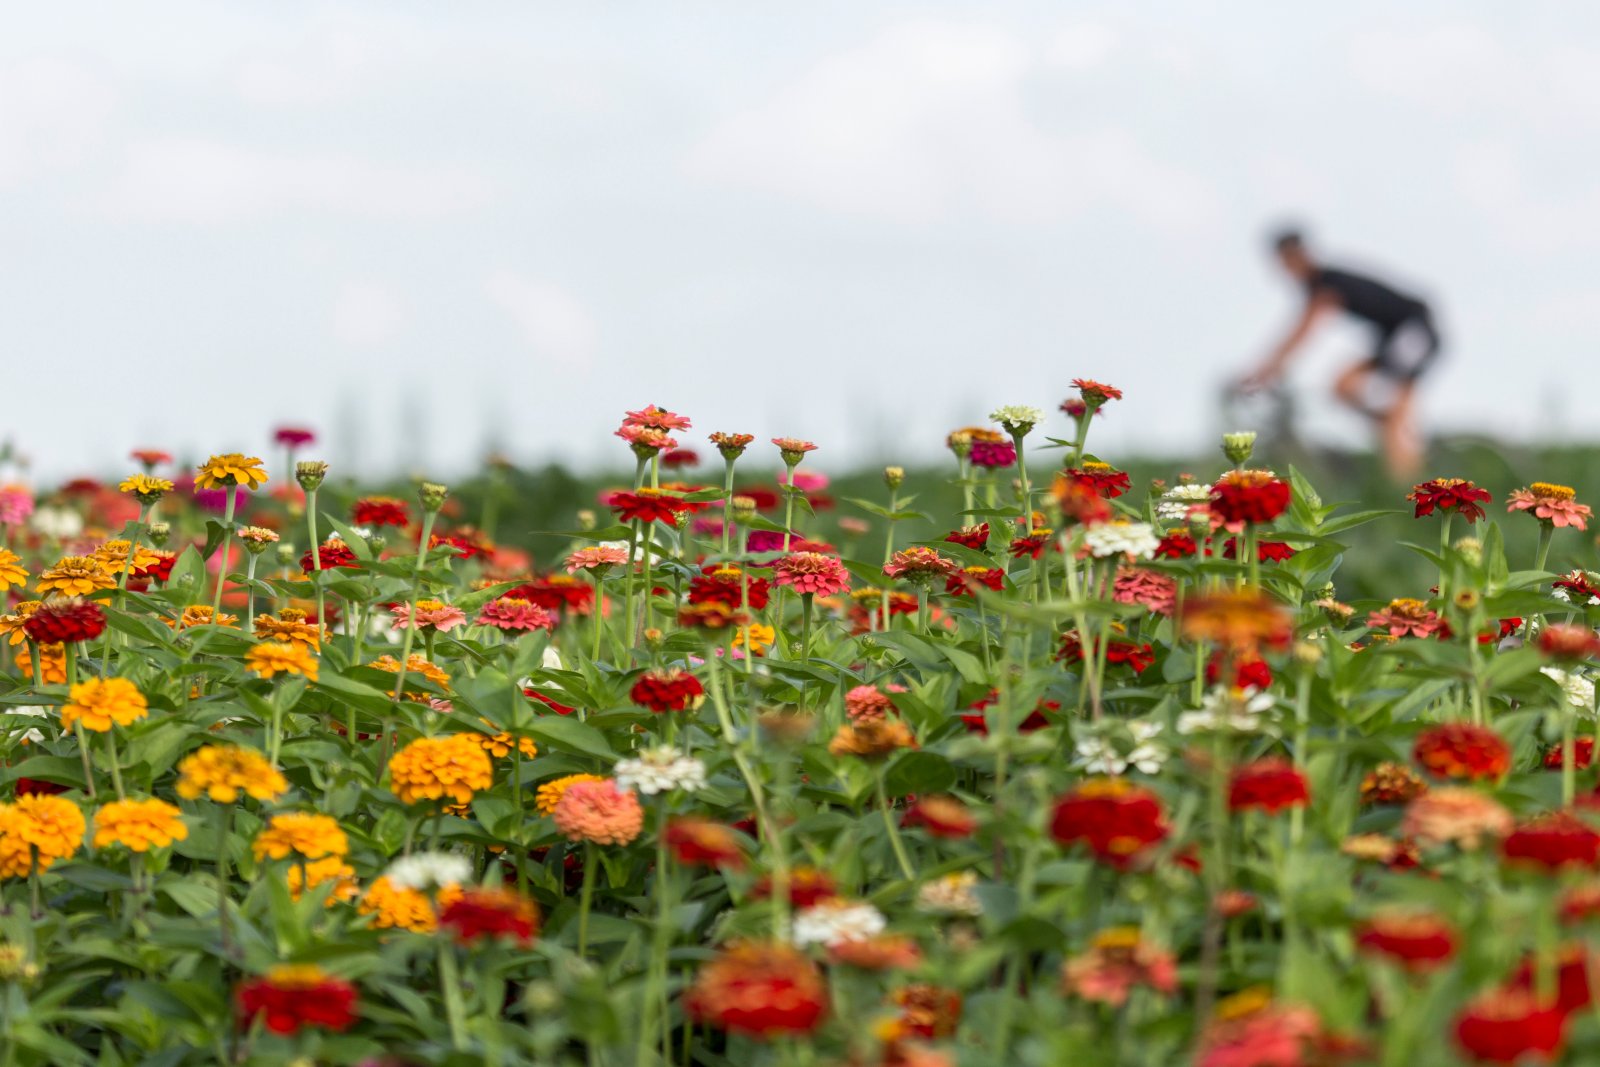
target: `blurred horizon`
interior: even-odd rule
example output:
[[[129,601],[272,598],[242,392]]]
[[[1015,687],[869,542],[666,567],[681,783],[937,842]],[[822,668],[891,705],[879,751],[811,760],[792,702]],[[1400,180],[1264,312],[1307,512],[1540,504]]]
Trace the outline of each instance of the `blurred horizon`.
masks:
[[[315,454],[354,474],[463,473],[494,447],[526,466],[560,463],[585,472],[627,467],[626,445],[610,436],[624,410],[655,402],[696,420],[682,442],[706,454],[713,429],[812,438],[819,470],[940,463],[945,433],[1009,402],[1054,409],[1081,375],[1125,389],[1096,427],[1093,445],[1110,460],[1210,453],[1222,381],[1251,367],[1296,311],[1297,297],[1264,254],[1267,229],[1292,219],[1331,262],[1370,265],[1437,302],[1448,351],[1423,391],[1425,427],[1526,443],[1587,439],[1574,383],[1600,319],[1600,199],[1588,188],[1600,118],[1600,10],[1520,10],[1484,2],[1287,8],[1251,0],[1216,14],[1178,3],[816,3],[793,15],[720,3],[684,8],[494,2],[469,7],[297,1],[262,7],[163,2],[20,8],[0,49],[0,333],[17,402],[0,429],[44,479],[122,473],[137,446],[193,456],[240,449],[278,463],[272,428],[303,423],[323,438]],[[1331,375],[1364,350],[1360,329],[1328,329],[1292,372],[1305,438],[1362,446],[1368,430],[1326,399]]]

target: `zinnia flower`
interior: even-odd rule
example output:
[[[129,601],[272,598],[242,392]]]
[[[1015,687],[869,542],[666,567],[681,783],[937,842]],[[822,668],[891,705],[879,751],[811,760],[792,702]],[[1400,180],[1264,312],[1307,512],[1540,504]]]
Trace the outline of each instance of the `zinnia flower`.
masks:
[[[1419,765],[1438,777],[1478,780],[1496,780],[1504,776],[1510,768],[1511,752],[1509,745],[1492,728],[1464,722],[1450,722],[1429,727],[1419,734],[1414,744],[1413,755]]]
[[[1181,631],[1187,640],[1208,641],[1236,651],[1257,652],[1262,646],[1281,647],[1287,645],[1293,632],[1292,621],[1284,607],[1266,593],[1251,588],[1206,593],[1187,599],[1180,614]]]
[[[802,948],[812,944],[827,946],[841,941],[864,940],[882,933],[888,923],[882,913],[870,903],[833,897],[798,911],[793,920],[792,937],[795,944]]]
[[[664,831],[665,844],[677,862],[684,865],[741,871],[745,865],[744,853],[733,830],[718,823],[690,816],[679,816],[670,819]]]
[[[1534,481],[1528,488],[1515,490],[1508,497],[1508,512],[1529,511],[1542,523],[1554,528],[1569,527],[1585,531],[1587,521],[1592,515],[1591,507],[1575,502],[1575,490],[1567,486]]]
[[[608,545],[581,548],[567,555],[565,566],[568,572],[574,573],[580,570],[604,570],[613,566],[627,563],[629,558],[627,548]]]
[[[955,840],[968,838],[977,830],[978,820],[967,806],[953,797],[941,796],[919,797],[901,819],[901,826],[907,828],[923,828],[933,837]]]
[[[1472,789],[1461,787],[1430,789],[1407,804],[1399,832],[1423,846],[1453,844],[1470,851],[1479,848],[1485,838],[1503,838],[1513,831],[1513,821],[1509,812],[1489,796]]]
[[[188,829],[178,808],[166,801],[153,799],[127,799],[108,802],[98,809],[94,817],[95,831],[92,844],[97,850],[116,844],[140,853],[169,846],[175,841],[188,839]]]
[[[302,571],[308,575],[314,570],[325,570],[339,568],[360,569],[361,562],[354,552],[341,538],[331,537],[319,546],[315,556],[309,551],[302,555],[299,561]]]
[[[237,452],[212,456],[198,468],[194,483],[197,489],[224,489],[237,485],[252,490],[270,480],[259,458],[245,456]]]
[[[460,608],[435,599],[422,599],[413,604],[397,604],[391,609],[394,630],[402,630],[414,626],[420,630],[434,630],[440,632],[447,632],[466,623],[466,615]]]
[[[1541,868],[1548,872],[1574,867],[1593,867],[1600,858],[1600,834],[1570,811],[1556,811],[1539,816],[1517,827],[1502,843],[1502,856],[1508,863],[1520,866]]]
[[[460,944],[470,945],[482,940],[510,939],[525,945],[532,942],[539,928],[540,916],[536,902],[508,887],[493,888],[480,887],[465,890],[442,908],[438,920],[439,926],[450,931]]]
[[[1403,911],[1382,911],[1359,925],[1355,932],[1357,948],[1362,952],[1386,957],[1408,971],[1421,972],[1436,969],[1449,961],[1456,951],[1457,937],[1454,928],[1440,916],[1427,912]]]
[[[883,565],[883,573],[890,578],[902,578],[915,584],[924,585],[930,584],[934,579],[956,573],[961,566],[953,560],[926,546],[913,546],[893,554],[889,563]]]
[[[725,460],[732,461],[740,457],[746,449],[754,440],[754,434],[715,432],[709,435],[708,440],[714,445]]]
[[[619,789],[636,790],[647,797],[671,791],[696,792],[706,786],[706,769],[703,762],[671,746],[639,749],[635,756],[619,760],[614,769],[614,777]]]
[[[1415,517],[1420,518],[1432,514],[1436,509],[1440,511],[1454,511],[1460,514],[1470,523],[1474,523],[1486,515],[1481,505],[1491,501],[1491,494],[1467,480],[1458,478],[1436,478],[1413,487],[1407,498],[1415,504]]]
[[[1119,1008],[1125,1004],[1132,989],[1143,986],[1163,995],[1171,995],[1178,987],[1176,959],[1173,954],[1152,944],[1143,937],[1135,925],[1103,930],[1095,936],[1088,951],[1066,961],[1061,972],[1065,991],[1082,999]]]
[[[380,929],[396,928],[419,933],[430,933],[437,928],[437,916],[433,904],[424,892],[397,884],[386,875],[377,878],[370,884],[358,903],[357,909],[360,914],[373,916],[373,926]],[[436,895],[441,906],[446,906],[460,894],[461,890],[453,885],[440,888]]]
[[[102,634],[106,626],[106,615],[99,604],[74,597],[56,597],[44,602],[23,622],[23,630],[28,638],[39,644],[73,643],[92,640]]]
[[[25,585],[28,579],[27,571],[20,565],[21,557],[8,549],[0,547],[0,592],[4,592],[15,586],[20,587]]]
[[[508,596],[504,596],[491,601],[483,607],[475,620],[475,624],[493,627],[507,633],[525,633],[540,629],[554,630],[557,618],[550,612],[526,600]]]
[[[1258,470],[1235,470],[1225,474],[1212,486],[1211,509],[1228,529],[1237,531],[1247,524],[1261,524],[1273,521],[1288,508],[1292,492],[1288,483],[1278,479],[1270,472]]]
[[[849,572],[838,558],[816,552],[795,552],[774,561],[774,584],[792,587],[797,593],[826,596],[848,591],[850,582]]]
[[[62,596],[84,597],[98,590],[111,588],[117,585],[113,577],[100,561],[92,557],[80,556],[68,556],[61,559],[39,575],[36,588],[42,598],[52,593]]]
[[[402,529],[410,524],[409,505],[407,501],[397,498],[385,496],[373,496],[358,499],[352,508],[352,522],[358,526],[371,527],[394,526]]]
[[[1411,598],[1397,598],[1392,600],[1386,608],[1370,613],[1367,624],[1371,628],[1385,630],[1389,636],[1398,638],[1409,636],[1425,638],[1440,634],[1447,634],[1448,626],[1438,613],[1428,608],[1425,602]]]
[[[1231,774],[1228,802],[1231,811],[1258,809],[1272,814],[1289,807],[1303,807],[1309,803],[1310,797],[1308,784],[1303,774],[1288,761],[1277,757],[1268,757],[1236,767]]]
[[[1428,786],[1414,771],[1402,764],[1393,762],[1383,762],[1365,775],[1359,787],[1360,798],[1363,805],[1382,804],[1404,804],[1427,791]]]
[[[259,801],[271,801],[287,791],[287,781],[260,753],[235,746],[211,745],[199,749],[184,758],[178,765],[177,794],[184,799],[198,799],[202,794],[219,803],[233,803],[242,791]]]
[[[677,712],[699,708],[705,698],[705,690],[699,680],[687,671],[675,667],[649,670],[641,674],[630,689],[630,699],[636,704],[658,713]]]
[[[1079,468],[1068,468],[1065,472],[1066,477],[1090,489],[1097,495],[1105,499],[1114,499],[1129,491],[1131,485],[1129,476],[1126,472],[1118,470],[1111,465],[1099,461],[1087,460]]]
[[[551,815],[558,829],[571,841],[584,841],[599,844],[627,845],[642,832],[643,812],[636,795],[630,790],[622,790],[611,780],[603,779],[598,781],[578,781],[567,787]]]
[[[857,724],[846,723],[840,727],[828,746],[829,753],[835,756],[851,755],[870,760],[884,759],[898,749],[916,747],[915,737],[905,723],[897,718],[870,720]]]
[[[806,453],[817,449],[818,445],[802,439],[791,437],[780,437],[771,439],[771,443],[780,449],[781,456],[787,466],[793,467],[802,461]]]
[[[295,642],[263,641],[252,647],[246,655],[246,664],[249,670],[263,678],[270,679],[280,673],[303,676],[314,683],[318,677],[318,662],[307,645]]]
[[[1141,522],[1111,521],[1089,526],[1083,536],[1084,544],[1094,558],[1114,557],[1131,560],[1151,559],[1161,542],[1150,524]]]
[[[1150,847],[1165,839],[1170,831],[1160,799],[1152,792],[1120,778],[1099,778],[1086,781],[1075,787],[1056,803],[1051,822],[1051,835],[1062,846],[1081,843],[1087,846],[1096,859],[1118,869],[1128,869],[1136,864]]]
[[[446,799],[453,804],[464,805],[470,803],[475,793],[492,787],[493,769],[490,758],[472,734],[464,734],[419,738],[400,748],[389,761],[390,789],[404,805]]]
[[[1545,1006],[1532,991],[1502,990],[1488,992],[1474,999],[1455,1018],[1455,1038],[1461,1049],[1478,1062],[1512,1064],[1522,1061],[1530,1054],[1539,1059],[1554,1058],[1564,1044],[1566,1015],[1556,1004]]]
[[[645,487],[632,492],[620,492],[612,494],[609,504],[622,522],[629,523],[637,521],[645,523],[662,522],[673,526],[678,515],[691,510],[691,505],[680,497],[664,491]]]
[[[72,856],[81,847],[87,826],[83,813],[74,802],[63,796],[36,794],[21,795],[14,803],[0,805],[0,880],[25,877],[34,872],[48,870],[55,862]]]
[[[384,876],[396,887],[412,890],[427,891],[456,886],[472,878],[473,868],[471,860],[458,852],[426,851],[403,856],[391,863]]]
[[[322,814],[292,812],[274,815],[253,841],[252,852],[258,861],[268,858],[283,859],[292,856],[301,860],[315,860],[330,856],[343,856],[349,853],[349,845],[346,833],[334,818]]]
[[[324,1029],[341,1033],[355,1023],[356,988],[348,982],[331,976],[314,964],[273,966],[264,976],[241,983],[236,994],[237,1009],[246,1024],[262,1016],[268,1031],[291,1036],[304,1029]]]
[[[61,707],[61,721],[64,730],[73,730],[80,722],[85,730],[102,733],[110,731],[114,725],[126,727],[148,715],[148,704],[145,697],[133,683],[123,678],[89,678],[71,687],[67,703]]]
[[[716,958],[703,966],[684,996],[683,1007],[690,1018],[728,1032],[761,1039],[807,1034],[818,1027],[826,1013],[829,997],[827,984],[817,967],[801,953],[787,945],[741,942],[726,946]]]
[[[689,430],[692,426],[691,420],[687,417],[671,412],[656,405],[652,404],[638,411],[626,411],[624,425],[628,425],[651,428],[664,431],[677,430]]]
[[[1070,384],[1078,390],[1081,401],[1091,410],[1097,409],[1109,400],[1119,400],[1123,398],[1122,390],[1114,386],[1091,379],[1073,379]]]

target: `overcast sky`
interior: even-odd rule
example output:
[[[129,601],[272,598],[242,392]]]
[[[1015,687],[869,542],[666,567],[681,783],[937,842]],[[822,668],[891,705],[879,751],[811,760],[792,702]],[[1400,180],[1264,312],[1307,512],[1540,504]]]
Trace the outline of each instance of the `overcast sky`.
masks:
[[[611,432],[624,408],[656,402],[694,417],[694,439],[713,429],[808,436],[824,446],[816,461],[931,456],[947,430],[1002,403],[1058,404],[1075,375],[1102,378],[1128,391],[1097,429],[1102,452],[1209,447],[1220,379],[1253,361],[1292,312],[1294,296],[1262,254],[1263,229],[1285,215],[1304,220],[1330,256],[1378,266],[1436,300],[1450,347],[1426,403],[1435,425],[1526,435],[1588,428],[1570,395],[1589,383],[1600,312],[1600,10],[1578,5],[1479,3],[864,3],[139,3],[12,4],[0,44],[0,332],[8,435],[48,473],[118,472],[135,445],[193,452],[261,449],[273,423],[292,419],[324,431],[326,457],[344,465],[459,470],[496,438],[521,460],[622,458]],[[1349,329],[1326,336],[1295,375],[1311,400],[1365,338]],[[1319,415],[1322,434],[1359,432],[1359,426]]]

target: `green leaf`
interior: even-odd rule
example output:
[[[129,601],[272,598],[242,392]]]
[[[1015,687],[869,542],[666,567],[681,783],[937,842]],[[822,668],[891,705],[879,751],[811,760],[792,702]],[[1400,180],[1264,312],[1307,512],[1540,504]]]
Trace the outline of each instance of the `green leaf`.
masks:
[[[944,756],[925,750],[909,750],[901,753],[889,766],[885,773],[885,790],[892,797],[940,793],[948,790],[955,784],[957,773],[955,766]]]
[[[571,717],[553,714],[535,718],[526,728],[527,732],[537,739],[548,742],[555,749],[588,755],[608,763],[615,761],[616,755],[603,734],[594,728]]]

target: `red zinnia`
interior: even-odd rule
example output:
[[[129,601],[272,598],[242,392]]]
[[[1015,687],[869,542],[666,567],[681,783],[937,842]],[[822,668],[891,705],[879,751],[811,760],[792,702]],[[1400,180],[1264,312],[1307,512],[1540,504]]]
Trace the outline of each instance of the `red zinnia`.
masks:
[[[331,538],[319,546],[315,560],[311,551],[306,552],[299,561],[303,572],[308,574],[317,569],[324,570],[338,568],[359,569],[360,563],[355,554],[344,541],[336,538]]]
[[[526,600],[549,611],[567,610],[579,614],[587,614],[592,610],[595,593],[593,584],[566,574],[557,573],[534,578],[508,591],[505,596]]]
[[[1106,646],[1105,657],[1107,665],[1128,664],[1136,674],[1140,674],[1154,662],[1155,656],[1152,644],[1111,638]],[[1079,634],[1074,630],[1063,635],[1057,658],[1073,662],[1082,662],[1085,657]],[[1091,641],[1091,655],[1097,650],[1097,645]]]
[[[244,982],[236,991],[236,1003],[241,1018],[247,1023],[262,1015],[267,1029],[279,1034],[295,1034],[305,1027],[342,1031],[354,1024],[355,987],[344,980],[330,976],[314,965],[286,965],[272,968],[265,976]]]
[[[1123,395],[1122,389],[1090,379],[1080,379],[1071,380],[1071,385],[1079,390],[1080,398],[1084,404],[1097,408],[1109,400],[1122,399]]]
[[[1457,1042],[1470,1056],[1481,1062],[1513,1064],[1531,1052],[1542,1058],[1555,1056],[1563,1044],[1566,1015],[1557,1005],[1541,1006],[1535,994],[1520,990],[1497,990],[1488,992],[1470,1002],[1457,1017],[1455,1031]]]
[[[383,526],[388,525],[404,528],[411,522],[407,502],[396,498],[383,496],[362,498],[355,503],[352,514],[354,523],[364,526]]]
[[[1129,475],[1107,464],[1093,461],[1084,461],[1082,468],[1069,468],[1066,472],[1067,476],[1080,484],[1087,486],[1106,499],[1113,499],[1127,492],[1131,487]]]
[[[1420,518],[1432,514],[1436,509],[1442,511],[1457,511],[1471,524],[1484,517],[1485,513],[1480,505],[1491,501],[1491,494],[1465,479],[1453,478],[1438,478],[1414,486],[1406,498],[1415,503],[1415,517]]]
[[[47,600],[24,621],[23,630],[27,637],[37,644],[69,643],[92,640],[100,635],[106,628],[106,616],[99,604],[74,597]]]
[[[1261,540],[1256,545],[1257,557],[1260,562],[1280,562],[1293,557],[1297,551],[1286,542]],[[1237,539],[1229,538],[1224,544],[1223,559],[1232,560],[1237,557]]]
[[[1600,637],[1588,625],[1553,623],[1546,626],[1539,634],[1538,647],[1541,652],[1555,659],[1573,662],[1585,660],[1600,656]]]
[[[609,504],[623,522],[639,521],[644,523],[661,522],[671,525],[675,523],[677,515],[691,510],[690,505],[679,497],[656,489],[642,488],[634,492],[618,492],[611,495]]]
[[[965,805],[951,797],[933,796],[918,799],[902,817],[901,826],[908,828],[922,827],[934,837],[950,839],[963,839],[971,836],[977,828],[977,819]]]
[[[1155,552],[1157,558],[1180,559],[1195,555],[1199,549],[1191,533],[1184,530],[1176,530],[1162,537]]]
[[[943,538],[946,542],[958,544],[975,550],[982,551],[986,549],[990,533],[990,525],[986,521],[975,525],[967,526],[950,532]]]
[[[450,930],[460,944],[469,945],[481,939],[512,938],[524,944],[530,943],[538,932],[540,918],[537,906],[533,900],[509,888],[469,888],[443,908],[439,917],[440,928]]]
[[[735,1033],[762,1039],[812,1032],[826,1015],[829,996],[827,984],[816,965],[799,951],[787,945],[743,942],[729,945],[700,970],[692,986],[684,993],[683,1006],[689,1018]]]
[[[1439,778],[1498,779],[1510,770],[1511,748],[1495,731],[1487,727],[1463,722],[1451,722],[1430,727],[1419,734],[1414,745],[1413,755],[1419,765]]]
[[[1208,686],[1217,684],[1221,678],[1224,663],[1231,658],[1233,670],[1232,688],[1240,689],[1251,688],[1264,691],[1272,685],[1274,676],[1270,666],[1265,659],[1248,652],[1229,657],[1219,650],[1213,653],[1206,665],[1205,679]]]
[[[1595,741],[1593,737],[1585,736],[1574,738],[1574,768],[1580,770],[1587,769],[1592,765]],[[1563,766],[1563,745],[1559,743],[1547,748],[1543,758],[1543,765],[1546,769],[1557,770]]]
[[[1548,871],[1577,866],[1593,867],[1600,858],[1600,834],[1586,823],[1568,811],[1556,811],[1537,817],[1517,827],[1502,843],[1502,856],[1509,863],[1541,868]]]
[[[1025,556],[1032,559],[1037,560],[1041,558],[1045,548],[1053,542],[1054,534],[1052,530],[1035,530],[1034,534],[1016,537],[1010,544],[1008,550],[1013,558],[1020,559]]]
[[[975,596],[978,589],[985,588],[994,591],[1004,591],[1005,571],[999,568],[968,567],[946,578],[945,592],[957,596]]]
[[[699,707],[706,695],[703,686],[694,675],[678,667],[647,671],[635,681],[630,691],[630,697],[634,703],[658,713],[677,712]]]
[[[1556,981],[1556,1007],[1564,1013],[1569,1013],[1589,1007],[1592,997],[1589,977],[1592,961],[1584,944],[1574,943],[1562,947],[1555,961]],[[1521,964],[1509,983],[1512,988],[1529,992],[1537,992],[1537,966],[1535,958],[1528,958]]]
[[[770,597],[770,583],[764,578],[743,575],[738,567],[720,564],[705,566],[703,574],[692,577],[688,593],[688,600],[690,604],[719,603],[731,608],[739,608],[743,599],[747,596],[750,609],[761,610],[768,605]]]
[[[575,707],[559,703],[540,690],[529,686],[523,690],[524,695],[546,706],[560,715],[571,715],[576,711]]]
[[[1388,912],[1375,915],[1356,929],[1356,945],[1361,951],[1385,956],[1412,972],[1432,970],[1444,964],[1454,955],[1457,945],[1456,933],[1451,925],[1439,916],[1429,913]]]
[[[1277,757],[1268,757],[1235,768],[1231,776],[1228,802],[1231,811],[1259,809],[1271,814],[1289,807],[1301,807],[1308,804],[1310,797],[1308,784],[1303,774],[1288,761]]]
[[[745,857],[733,830],[721,824],[699,818],[683,816],[670,819],[664,832],[666,845],[678,862],[686,865],[739,870],[745,866]]]
[[[790,906],[797,909],[803,909],[838,896],[837,884],[833,877],[825,872],[813,867],[801,866],[792,869],[789,873],[787,894]],[[770,899],[776,886],[771,875],[763,875],[751,889],[751,896],[756,899]]]
[[[1275,477],[1271,472],[1256,470],[1242,470],[1225,473],[1213,486],[1211,507],[1214,514],[1220,517],[1228,528],[1237,529],[1246,524],[1271,522],[1286,510],[1290,503],[1291,491],[1289,484]]]
[[[1058,801],[1052,815],[1051,834],[1056,841],[1065,846],[1080,842],[1086,845],[1098,860],[1120,870],[1131,868],[1147,849],[1165,839],[1169,832],[1162,803],[1155,793],[1120,778],[1097,778],[1081,783]]]

